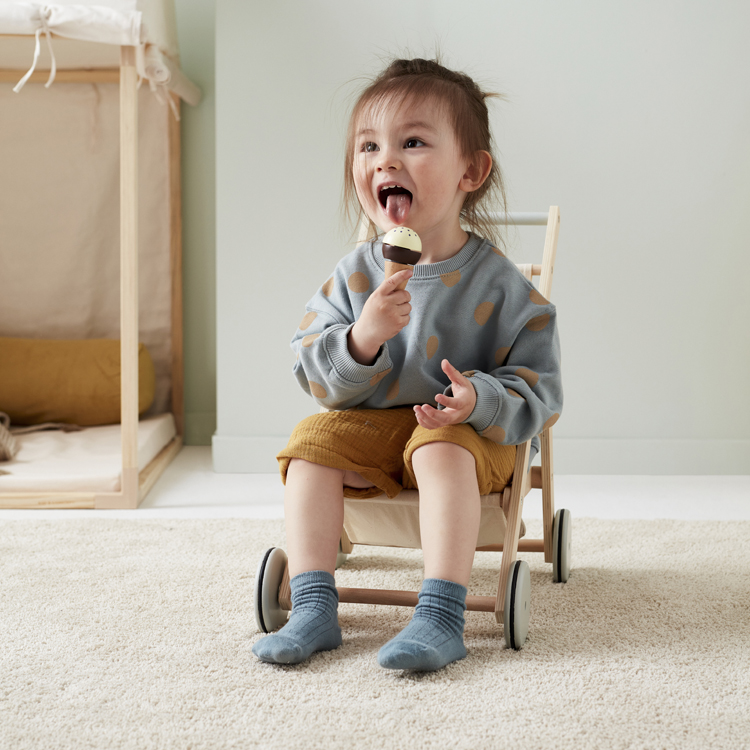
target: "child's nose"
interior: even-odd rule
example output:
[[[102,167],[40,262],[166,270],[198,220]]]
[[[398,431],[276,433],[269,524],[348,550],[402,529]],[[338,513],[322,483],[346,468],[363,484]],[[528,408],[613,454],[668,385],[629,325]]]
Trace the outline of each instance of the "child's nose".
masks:
[[[381,148],[377,165],[377,170],[380,171],[396,170],[401,169],[402,163],[398,154],[394,149],[388,148]]]

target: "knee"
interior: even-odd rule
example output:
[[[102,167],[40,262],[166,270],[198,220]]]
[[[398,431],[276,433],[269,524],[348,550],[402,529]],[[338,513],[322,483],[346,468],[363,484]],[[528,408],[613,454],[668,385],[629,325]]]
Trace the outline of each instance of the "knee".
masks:
[[[427,471],[434,472],[452,471],[464,466],[473,469],[476,465],[475,457],[468,449],[458,444],[449,442],[431,442],[418,447],[412,452],[411,461],[416,473]]]
[[[432,493],[437,497],[453,496],[463,502],[469,494],[474,495],[478,489],[477,462],[473,453],[463,446],[448,442],[435,442],[423,445],[415,449],[411,457],[410,474],[416,486],[421,490],[425,490],[428,498]]]

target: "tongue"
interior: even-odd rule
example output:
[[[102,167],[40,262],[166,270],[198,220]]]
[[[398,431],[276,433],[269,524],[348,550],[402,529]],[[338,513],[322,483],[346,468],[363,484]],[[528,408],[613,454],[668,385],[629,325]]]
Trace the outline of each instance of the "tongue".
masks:
[[[386,214],[391,221],[397,224],[401,224],[405,222],[408,215],[411,203],[411,196],[405,193],[400,194],[393,194],[388,196],[385,211]]]

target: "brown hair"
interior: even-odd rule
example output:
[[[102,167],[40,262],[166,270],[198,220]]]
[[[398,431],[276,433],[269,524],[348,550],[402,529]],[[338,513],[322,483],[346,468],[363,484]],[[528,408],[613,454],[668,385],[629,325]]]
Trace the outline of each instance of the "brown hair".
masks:
[[[352,110],[347,131],[343,201],[344,219],[350,222],[354,210],[356,227],[366,215],[357,197],[353,174],[355,135],[361,118],[367,113],[385,104],[401,105],[415,97],[432,99],[445,109],[453,127],[462,156],[466,158],[481,150],[489,152],[492,157],[492,167],[489,175],[481,187],[467,195],[460,213],[460,220],[471,230],[497,244],[502,244],[501,238],[489,215],[491,209],[506,211],[506,197],[501,170],[493,152],[486,98],[501,95],[482,91],[468,75],[446,69],[437,60],[413,59],[395,59],[361,93]],[[370,219],[369,231],[371,238],[376,236],[377,228]]]

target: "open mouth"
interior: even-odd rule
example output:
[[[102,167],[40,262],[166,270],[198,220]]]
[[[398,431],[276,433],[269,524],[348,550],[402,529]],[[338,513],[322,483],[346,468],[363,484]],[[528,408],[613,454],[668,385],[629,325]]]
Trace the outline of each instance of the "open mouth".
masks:
[[[412,196],[410,191],[400,186],[396,185],[397,186],[392,186],[381,189],[379,193],[379,200],[384,209],[387,208],[388,199],[390,196],[401,195],[409,196],[408,197],[410,203]]]
[[[402,223],[408,214],[412,201],[412,193],[404,187],[397,185],[393,185],[380,189],[378,197],[380,202],[386,215],[395,223]]]

